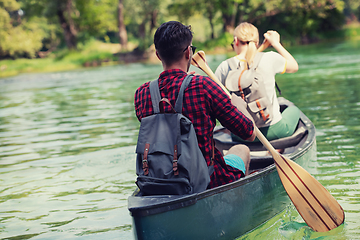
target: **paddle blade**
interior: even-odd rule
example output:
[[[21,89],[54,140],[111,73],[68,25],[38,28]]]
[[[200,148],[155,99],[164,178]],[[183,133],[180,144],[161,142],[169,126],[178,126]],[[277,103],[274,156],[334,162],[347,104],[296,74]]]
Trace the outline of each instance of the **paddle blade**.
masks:
[[[279,176],[288,195],[302,217],[309,227],[318,232],[324,232],[329,231],[341,225],[344,221],[344,212],[342,208],[336,200],[318,181],[299,165],[291,160],[284,157],[279,154],[277,156],[273,156],[275,161]]]

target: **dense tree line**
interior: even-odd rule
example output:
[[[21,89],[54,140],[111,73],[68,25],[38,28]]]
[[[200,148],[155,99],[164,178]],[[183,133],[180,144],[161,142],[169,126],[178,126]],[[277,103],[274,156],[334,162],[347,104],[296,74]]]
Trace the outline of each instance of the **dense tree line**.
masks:
[[[139,49],[144,50],[150,46],[153,31],[164,21],[173,17],[186,23],[190,17],[196,14],[201,14],[208,22],[211,29],[210,39],[216,38],[223,33],[232,31],[239,22],[248,21],[265,30],[270,28],[281,29],[288,34],[306,41],[320,32],[338,29],[343,25],[346,19],[358,20],[360,16],[359,0],[269,0],[265,1],[253,0],[0,0],[0,58],[35,57],[42,57],[55,49],[63,47],[76,50],[78,46],[93,38],[120,43],[123,50],[126,51],[128,41],[139,41]],[[223,25],[220,33],[215,31],[215,25]]]

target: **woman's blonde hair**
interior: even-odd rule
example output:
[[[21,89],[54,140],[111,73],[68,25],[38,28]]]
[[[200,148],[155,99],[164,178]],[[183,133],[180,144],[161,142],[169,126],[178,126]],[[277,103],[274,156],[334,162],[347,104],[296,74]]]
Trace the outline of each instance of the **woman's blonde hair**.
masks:
[[[236,27],[234,31],[234,37],[237,37],[242,43],[246,43],[248,44],[248,48],[245,56],[247,63],[247,67],[249,67],[252,63],[257,49],[256,45],[259,41],[259,36],[258,29],[253,25],[251,23],[243,22]]]

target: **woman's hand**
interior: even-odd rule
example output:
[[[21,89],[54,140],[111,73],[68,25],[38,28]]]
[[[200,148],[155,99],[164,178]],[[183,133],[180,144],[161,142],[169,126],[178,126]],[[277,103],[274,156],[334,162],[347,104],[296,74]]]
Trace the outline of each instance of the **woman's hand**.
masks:
[[[264,35],[265,39],[277,50],[277,52],[285,58],[287,62],[286,65],[286,72],[288,73],[292,73],[297,72],[299,67],[297,62],[291,54],[281,45],[280,40],[280,36],[278,32],[272,30],[268,30]]]
[[[264,35],[264,38],[273,46],[280,43],[280,36],[278,32],[271,30],[267,31]]]

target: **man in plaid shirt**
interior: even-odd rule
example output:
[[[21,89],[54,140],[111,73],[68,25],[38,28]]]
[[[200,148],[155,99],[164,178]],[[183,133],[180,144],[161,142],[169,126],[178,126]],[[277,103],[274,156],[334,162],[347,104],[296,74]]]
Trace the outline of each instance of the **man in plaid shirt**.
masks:
[[[218,119],[222,125],[243,139],[253,141],[255,138],[255,134],[252,120],[246,116],[241,112],[232,104],[230,99],[220,86],[209,78],[204,76],[195,75],[192,79],[189,85],[185,90],[184,94],[182,114],[191,120],[196,132],[199,146],[209,166],[210,165],[213,151],[213,131],[216,124],[216,119]],[[192,44],[192,33],[190,27],[184,25],[179,22],[171,21],[163,24],[158,28],[154,36],[154,42],[156,50],[156,54],[162,63],[164,71],[159,75],[159,87],[162,99],[164,97],[168,98],[173,106],[174,106],[182,82],[187,75],[195,48]],[[211,181],[208,188],[212,188],[227,183],[232,182],[248,174],[248,170],[250,162],[250,150],[244,145],[236,145],[230,149],[224,158],[219,150],[214,149],[214,172],[210,177]],[[153,114],[153,111],[149,87],[149,81],[138,88],[135,94],[135,108],[137,117],[140,122],[142,118]],[[171,112],[171,107],[165,104],[165,112]],[[234,95],[231,99],[238,101]]]

